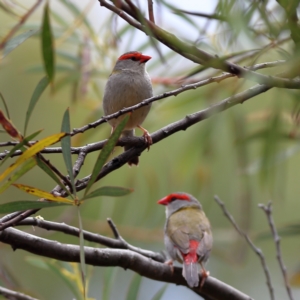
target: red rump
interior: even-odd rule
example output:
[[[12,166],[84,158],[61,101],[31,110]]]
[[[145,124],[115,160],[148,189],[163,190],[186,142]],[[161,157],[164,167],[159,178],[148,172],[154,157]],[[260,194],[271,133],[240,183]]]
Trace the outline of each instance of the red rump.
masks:
[[[198,259],[198,256],[196,252],[199,244],[199,242],[195,240],[190,240],[189,245],[189,249],[190,249],[189,253],[185,254],[182,253],[184,259],[184,263],[186,264],[197,263]]]

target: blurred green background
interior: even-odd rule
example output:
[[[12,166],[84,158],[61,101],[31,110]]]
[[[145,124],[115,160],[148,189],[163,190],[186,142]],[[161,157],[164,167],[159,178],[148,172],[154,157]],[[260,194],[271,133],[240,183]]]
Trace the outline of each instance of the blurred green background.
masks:
[[[281,247],[295,299],[299,298],[300,242],[299,198],[300,190],[298,173],[300,158],[296,121],[292,118],[300,94],[297,90],[273,89],[244,103],[209,118],[152,146],[149,152],[142,153],[139,166],[130,168],[126,165],[102,179],[95,187],[113,185],[134,188],[134,193],[122,198],[104,197],[87,201],[81,208],[84,229],[104,235],[113,236],[105,219],[112,218],[124,239],[133,245],[155,251],[163,251],[163,227],[165,219],[164,208],[156,204],[157,200],[172,192],[185,190],[198,198],[211,222],[214,236],[214,247],[207,267],[211,275],[256,299],[268,299],[269,295],[261,265],[258,258],[235,231],[212,197],[218,194],[237,222],[263,251],[270,270],[277,299],[288,299],[265,214],[257,205],[272,200],[274,221],[282,236]],[[78,128],[102,116],[101,100],[104,86],[118,56],[128,50],[139,50],[153,57],[147,68],[153,80],[154,95],[177,88],[173,79],[187,75],[197,66],[162,45],[157,45],[163,56],[162,60],[152,42],[143,34],[133,29],[112,15],[96,1],[61,1],[50,1],[52,26],[56,45],[56,74],[54,87],[46,89],[33,112],[27,132],[31,133],[44,128],[38,139],[59,132],[64,112],[70,106],[71,128]],[[155,5],[158,24],[185,40],[195,41],[200,48],[221,56],[248,49],[260,49],[267,43],[266,38],[250,30],[250,20],[237,17],[234,22],[225,25],[212,22],[209,27],[202,19],[174,14],[171,6],[165,1],[158,1]],[[40,299],[69,299],[77,297],[58,274],[64,269],[73,272],[74,278],[68,275],[76,291],[76,267],[33,256],[21,250],[13,251],[8,245],[0,244],[0,281],[3,286],[27,293]],[[8,105],[11,119],[19,131],[23,131],[26,111],[34,88],[44,75],[39,34],[35,34],[3,58],[0,65],[0,90]],[[166,287],[161,299],[200,299],[197,295],[185,288],[141,278],[130,271],[117,268],[89,268],[89,280],[88,296],[95,299],[132,299],[131,293],[137,292],[137,299],[152,299],[157,292]],[[152,132],[250,87],[253,83],[234,78],[183,93],[177,96],[155,102],[143,126]],[[0,1],[0,33],[2,38],[35,1]],[[241,65],[284,59],[293,49],[292,42],[288,41],[278,47],[259,52],[254,58],[242,61]],[[78,226],[76,208],[54,208],[38,212],[45,219]],[[110,135],[110,125],[105,124],[74,137],[72,143],[77,146],[102,140]],[[35,168],[18,182],[49,191],[54,187],[54,183],[41,171]],[[66,243],[79,244],[78,239],[61,234],[28,227],[22,229],[32,234]],[[12,187],[0,196],[1,203],[15,200],[36,199]],[[18,32],[40,28],[44,2]],[[78,178],[91,174],[98,153],[94,153],[88,156]],[[185,2],[187,6],[198,11],[209,11],[217,5],[217,0],[201,8],[197,0]],[[45,156],[64,173],[66,172],[61,154],[52,154]],[[274,33],[267,27],[272,38],[280,39],[283,33],[278,25]],[[218,73],[202,72],[191,78],[199,80]],[[226,13],[243,12],[243,6],[237,4]],[[281,71],[280,67],[260,71],[266,74],[275,74]],[[6,134],[1,134],[1,142],[10,140]],[[171,4],[182,9],[178,0]],[[2,170],[13,162],[10,158]],[[116,149],[114,157],[123,149]]]

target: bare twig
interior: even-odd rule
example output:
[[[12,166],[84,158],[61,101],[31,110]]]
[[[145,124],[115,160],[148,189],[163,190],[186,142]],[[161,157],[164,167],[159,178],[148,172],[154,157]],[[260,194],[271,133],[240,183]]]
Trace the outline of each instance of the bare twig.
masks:
[[[198,112],[186,116],[185,118],[171,124],[155,132],[151,136],[154,144],[181,130],[186,130],[187,128],[216,114],[226,110],[233,106],[243,103],[249,99],[261,93],[268,91],[270,88],[264,85],[257,85],[245,91],[228,98],[210,107]],[[109,161],[102,169],[96,180],[97,182],[108,174],[126,164],[132,157],[139,156],[147,147],[143,138],[137,138],[142,141],[142,145],[130,149]],[[15,214],[11,214],[0,219],[0,231],[8,227],[16,224],[25,218],[35,213],[40,210],[35,209]],[[90,176],[88,176],[76,182],[76,190],[79,191],[83,190],[86,186]],[[63,190],[61,196],[68,196]],[[110,116],[116,115],[114,114]]]
[[[300,80],[294,79],[286,79],[288,78],[292,78],[299,75],[297,74],[293,74],[294,71],[284,77],[264,75],[251,70],[246,69],[228,61],[221,59],[198,48],[193,44],[189,44],[181,40],[171,33],[166,31],[144,18],[141,22],[140,18],[143,16],[141,14],[137,14],[135,9],[130,9],[133,5],[131,1],[121,2],[121,9],[108,3],[106,0],[98,0],[101,6],[104,6],[115,13],[126,21],[130,18],[130,23],[129,24],[142,31],[148,35],[151,28],[151,36],[155,38],[174,51],[194,62],[205,66],[231,73],[236,76],[244,78],[255,82],[273,87],[296,89],[300,89]],[[132,22],[132,18],[141,23]],[[127,3],[131,3],[130,7]],[[148,26],[143,26],[144,23]],[[131,17],[131,18],[127,15],[128,13]]]
[[[288,295],[290,300],[294,300],[292,293],[288,280],[287,270],[285,265],[283,261],[282,254],[280,246],[280,238],[277,232],[277,231],[272,215],[272,204],[270,200],[267,205],[261,204],[257,206],[262,209],[265,213],[272,233],[276,248],[276,255],[283,277],[286,289]]]
[[[153,9],[153,0],[148,0],[148,6],[149,20],[154,23],[155,23],[155,21]]]
[[[38,300],[38,299],[31,297],[22,293],[17,292],[3,287],[0,287],[0,295],[2,295],[6,298],[8,299],[21,300]]]
[[[187,14],[200,17],[222,21],[227,21],[227,18],[224,16],[217,14],[207,14],[199,12],[195,12],[189,11],[179,9],[175,9],[172,11],[176,14],[180,13],[181,14]]]
[[[245,239],[255,253],[259,256],[266,278],[266,280],[270,295],[271,299],[274,300],[275,298],[273,285],[272,285],[270,273],[268,268],[266,262],[265,258],[261,249],[257,248],[246,233],[239,228],[239,227],[230,213],[229,213],[224,204],[216,194],[214,197],[215,201],[219,204],[224,214],[229,220],[238,233],[245,238]]]

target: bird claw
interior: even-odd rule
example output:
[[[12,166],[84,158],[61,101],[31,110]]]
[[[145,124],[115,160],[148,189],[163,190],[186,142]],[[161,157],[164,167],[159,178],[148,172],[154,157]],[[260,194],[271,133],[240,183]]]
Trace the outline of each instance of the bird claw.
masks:
[[[211,272],[207,271],[203,268],[201,272],[201,277],[200,288],[202,288],[205,282],[207,277],[209,277],[210,273]]]
[[[164,264],[169,265],[171,269],[171,272],[174,273],[174,269],[173,260],[170,259],[170,260],[165,261]]]
[[[145,143],[147,144],[148,152],[150,148],[150,145],[154,144],[153,143],[152,139],[148,131],[144,128],[140,126],[137,127],[140,128],[143,132],[143,136],[145,140]]]

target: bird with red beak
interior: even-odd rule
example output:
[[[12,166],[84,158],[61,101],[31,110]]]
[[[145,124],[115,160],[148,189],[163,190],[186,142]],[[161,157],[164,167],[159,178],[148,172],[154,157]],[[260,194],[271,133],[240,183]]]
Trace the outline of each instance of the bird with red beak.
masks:
[[[152,58],[137,51],[132,51],[123,54],[119,57],[107,82],[105,88],[103,100],[103,109],[106,116],[117,112],[123,109],[137,104],[148,98],[152,97],[153,95],[151,80],[144,65]],[[142,129],[144,138],[149,148],[152,143],[152,139],[147,130],[141,126],[149,112],[152,104],[148,104],[132,112],[128,121],[122,133],[121,137],[129,137],[134,136],[135,128]],[[125,115],[122,115],[117,118],[108,120],[108,122],[112,127],[112,132],[118,125],[124,119]],[[129,165],[138,165],[139,161],[139,157],[133,157],[128,162]],[[131,146],[125,146],[125,151],[131,148]]]
[[[205,270],[204,265],[208,259],[212,247],[213,241],[210,223],[205,214],[201,205],[196,198],[189,194],[181,192],[173,193],[159,200],[158,203],[166,206],[166,221],[164,231],[164,242],[167,251],[172,260],[170,261],[176,260],[183,264],[183,272],[182,274],[191,288],[199,286],[198,264],[200,264],[201,268],[202,279],[200,285],[201,288],[209,274],[209,272]]]

